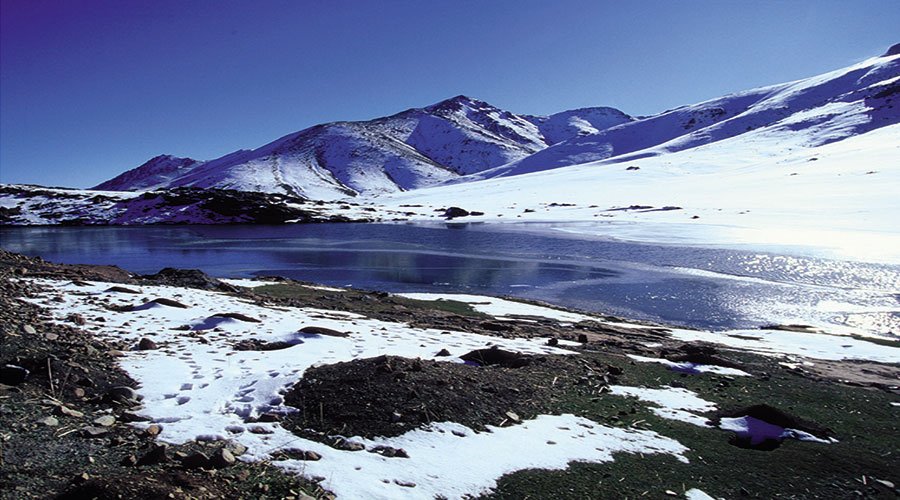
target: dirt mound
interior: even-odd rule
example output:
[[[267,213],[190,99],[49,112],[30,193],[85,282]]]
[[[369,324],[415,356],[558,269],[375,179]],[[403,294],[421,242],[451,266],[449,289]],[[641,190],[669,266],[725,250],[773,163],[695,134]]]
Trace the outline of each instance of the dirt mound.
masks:
[[[531,357],[517,353],[500,349],[496,345],[490,348],[475,350],[463,355],[459,359],[482,366],[490,366],[497,365],[508,368],[519,368],[528,365],[531,361]]]
[[[285,403],[301,410],[283,424],[304,437],[315,437],[308,429],[330,435],[375,437],[399,435],[411,429],[433,422],[454,421],[480,431],[487,425],[500,425],[546,413],[563,386],[572,382],[560,374],[584,373],[583,361],[571,356],[530,356],[531,364],[517,368],[508,368],[498,365],[477,367],[465,364],[386,356],[358,360],[313,368],[286,394]],[[594,371],[598,384],[607,382],[602,376],[610,377],[605,367],[598,365]]]

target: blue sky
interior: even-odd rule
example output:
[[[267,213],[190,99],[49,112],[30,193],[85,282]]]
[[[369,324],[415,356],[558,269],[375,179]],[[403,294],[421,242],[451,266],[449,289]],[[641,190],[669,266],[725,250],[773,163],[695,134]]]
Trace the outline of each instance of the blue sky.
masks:
[[[240,148],[252,149],[288,133],[327,121],[369,119],[465,93],[518,113],[543,114],[585,106],[611,105],[631,114],[650,114],[739,90],[811,76],[884,52],[896,40],[900,23],[900,0],[836,1],[597,1],[345,1],[190,1],[1,0],[0,5],[0,181],[83,187],[91,186],[162,153],[208,160]]]

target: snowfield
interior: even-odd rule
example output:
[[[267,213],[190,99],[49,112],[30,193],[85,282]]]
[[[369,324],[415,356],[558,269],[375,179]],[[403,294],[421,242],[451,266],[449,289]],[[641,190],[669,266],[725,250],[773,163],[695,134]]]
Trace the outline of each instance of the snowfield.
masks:
[[[109,291],[115,284],[94,282],[84,287],[65,281],[34,280],[63,301],[34,299],[35,303],[50,309],[60,321],[72,313],[81,314],[98,336],[137,343],[140,338],[152,339],[160,349],[126,351],[120,361],[124,369],[140,383],[139,394],[144,397],[141,412],[151,422],[163,426],[159,439],[173,443],[209,440],[232,439],[248,447],[247,460],[272,459],[277,450],[298,448],[320,454],[319,461],[275,460],[276,465],[311,478],[322,478],[322,486],[344,498],[460,498],[488,491],[501,475],[528,468],[563,469],[572,461],[611,462],[614,453],[666,453],[686,462],[685,447],[674,440],[646,430],[611,428],[574,415],[545,415],[508,427],[490,427],[490,432],[477,433],[459,424],[442,422],[392,438],[369,439],[349,437],[367,448],[389,446],[406,450],[410,458],[390,458],[372,452],[339,450],[295,436],[275,423],[245,421],[262,413],[293,411],[282,404],[281,392],[294,384],[308,367],[385,354],[462,362],[456,357],[489,344],[524,353],[574,354],[566,350],[547,346],[545,340],[502,339],[469,333],[410,328],[406,325],[372,320],[356,314],[313,309],[261,307],[227,294],[162,286],[135,287],[138,294]],[[243,339],[289,342],[294,346],[274,351],[236,351],[231,346]],[[348,332],[347,338],[297,333],[300,328],[313,325]],[[238,312],[260,323],[217,315]],[[153,301],[162,298],[178,301],[184,308]],[[447,348],[454,357],[435,358],[441,348]],[[109,307],[136,306],[119,313]],[[462,473],[449,475],[444,472],[451,468]]]
[[[797,142],[803,138],[758,134],[752,142],[746,136],[674,153],[631,161],[626,164],[598,162],[524,175],[424,189],[368,201],[387,209],[415,211],[414,220],[435,220],[441,215],[433,210],[453,205],[485,214],[453,220],[461,222],[542,222],[541,230],[566,232],[583,237],[611,238],[632,241],[784,251],[824,257],[890,263],[900,262],[900,227],[896,223],[900,203],[900,125],[892,125],[862,135],[810,149]]]
[[[668,454],[685,463],[688,449],[676,441],[649,430],[608,427],[575,415],[544,415],[506,427],[488,427],[489,431],[478,433],[458,423],[440,422],[390,438],[346,437],[368,449],[383,446],[405,449],[410,458],[390,458],[373,452],[340,450],[296,436],[274,422],[258,422],[255,418],[264,413],[289,413],[296,410],[283,404],[283,391],[293,386],[309,367],[386,354],[459,363],[461,354],[492,345],[521,353],[578,355],[573,351],[548,346],[543,339],[508,339],[468,333],[416,328],[403,324],[375,320],[353,313],[306,308],[261,306],[229,294],[165,286],[130,287],[133,294],[112,288],[116,284],[97,282],[84,283],[31,279],[48,293],[30,301],[47,309],[61,322],[74,313],[82,316],[96,336],[137,346],[139,339],[151,339],[159,348],[125,350],[120,365],[138,382],[143,404],[139,412],[150,420],[136,425],[161,424],[159,439],[173,443],[232,439],[248,447],[245,460],[272,460],[275,465],[321,482],[322,486],[344,498],[461,498],[488,492],[502,475],[528,468],[563,469],[572,461],[604,462],[614,460],[614,453]],[[611,395],[648,401],[659,416],[709,428],[705,414],[717,408],[686,389],[667,387],[656,389],[612,385]],[[523,315],[553,319],[563,324],[587,318],[603,323],[601,319],[538,306],[485,297],[455,296],[500,319]],[[269,351],[235,350],[233,345],[247,339],[286,343],[288,347]],[[872,344],[867,358],[900,362],[900,349]],[[278,450],[301,449],[322,455],[318,461],[285,459]],[[342,337],[298,332],[310,325],[347,333]],[[253,287],[266,283],[252,280],[227,280],[232,285]],[[740,421],[726,421],[721,428],[742,431]],[[720,334],[695,332],[711,342]],[[440,349],[450,350],[451,357],[435,357]],[[652,358],[634,357],[639,362],[665,362]],[[809,345],[820,345],[819,338],[808,338]],[[722,374],[748,375],[737,371],[718,371]],[[695,365],[698,372],[717,371]],[[807,438],[790,433],[785,437]],[[781,338],[771,338],[774,347]],[[676,330],[676,338],[686,334]],[[459,473],[445,474],[451,468]]]
[[[687,464],[687,448],[677,441],[653,431],[634,428],[609,427],[576,415],[543,415],[504,427],[488,426],[488,432],[478,432],[454,422],[439,422],[389,438],[345,437],[368,450],[381,446],[404,449],[410,458],[389,457],[376,453],[338,449],[296,436],[275,422],[256,421],[263,413],[290,413],[297,410],[283,403],[283,392],[292,387],[310,367],[388,354],[461,364],[460,355],[489,345],[523,353],[579,355],[574,351],[548,345],[544,339],[511,339],[468,333],[410,327],[406,324],[376,320],[354,313],[308,308],[264,306],[230,294],[167,286],[128,286],[126,291],[112,283],[29,279],[47,292],[29,301],[47,309],[59,323],[74,313],[86,318],[85,328],[108,340],[122,340],[134,347],[121,352],[120,364],[137,383],[143,405],[138,412],[149,420],[133,426],[161,425],[160,441],[175,442],[233,440],[249,448],[242,460],[271,460],[274,465],[314,480],[342,498],[466,498],[490,491],[502,475],[525,469],[565,469],[572,461],[605,462],[614,460],[616,453],[667,454]],[[670,387],[652,388],[611,385],[610,396],[632,398],[647,402],[657,416],[709,428],[707,414],[718,408],[687,389]],[[563,324],[587,320],[610,324],[601,318],[490,297],[405,294],[423,300],[442,298],[460,300],[497,319],[547,318]],[[697,373],[750,376],[739,370],[698,365],[686,367],[661,359],[632,356],[633,361],[668,364]],[[871,347],[865,357],[900,363],[900,349],[858,341]],[[741,434],[763,428],[753,421],[723,418],[720,428]],[[236,343],[247,340],[286,343],[284,348],[273,350],[235,350]],[[784,437],[828,443],[798,431],[768,426],[762,430],[780,439]],[[279,450],[299,450],[318,453],[320,460],[294,460],[278,454]],[[312,326],[333,330],[347,336],[302,333],[299,329]],[[805,341],[814,358],[823,336],[811,334]],[[265,281],[231,279],[228,284],[250,287],[265,285]],[[714,342],[723,334],[694,332],[697,337]],[[136,349],[140,339],[151,339],[158,348]],[[773,335],[766,349],[777,351],[781,337]],[[688,331],[672,330],[677,339],[692,334]],[[440,349],[447,349],[452,356],[436,357]]]

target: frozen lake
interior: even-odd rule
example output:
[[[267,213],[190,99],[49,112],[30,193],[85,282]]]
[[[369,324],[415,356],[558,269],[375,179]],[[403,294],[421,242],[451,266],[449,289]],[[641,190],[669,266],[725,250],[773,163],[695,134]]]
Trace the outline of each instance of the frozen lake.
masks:
[[[632,243],[527,230],[516,226],[460,225],[320,224],[314,225],[258,226],[48,227],[0,228],[0,244],[4,249],[66,263],[114,264],[136,273],[153,273],[164,267],[197,268],[217,277],[245,277],[275,275],[333,285],[401,292],[455,292],[523,297],[592,311],[714,330],[755,327],[775,323],[798,323],[871,333],[900,333],[900,266],[728,249]]]

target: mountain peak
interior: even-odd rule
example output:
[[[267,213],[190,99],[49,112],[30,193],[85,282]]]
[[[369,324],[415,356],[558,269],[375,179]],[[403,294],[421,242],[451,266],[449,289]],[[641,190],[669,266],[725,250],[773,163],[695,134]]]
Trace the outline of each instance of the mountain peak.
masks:
[[[175,163],[179,164],[192,163],[196,162],[197,160],[187,157],[180,157],[169,154],[161,154],[151,158],[142,165],[153,165],[163,163]]]
[[[464,95],[457,95],[426,107],[425,109],[430,112],[445,110],[458,110],[464,107],[474,108],[491,107],[495,107],[484,101]]]
[[[881,56],[882,57],[887,57],[896,55],[900,54],[900,43],[898,43],[891,46],[886,53]]]

